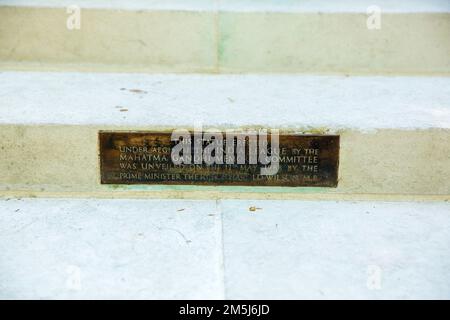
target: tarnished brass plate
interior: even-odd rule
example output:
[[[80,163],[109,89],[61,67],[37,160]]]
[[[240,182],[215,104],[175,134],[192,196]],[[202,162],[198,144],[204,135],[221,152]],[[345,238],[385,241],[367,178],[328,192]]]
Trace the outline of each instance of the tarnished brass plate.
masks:
[[[267,167],[267,164],[249,164],[248,154],[246,154],[245,163],[238,164],[236,155],[234,164],[216,164],[196,163],[174,165],[171,157],[172,149],[178,141],[171,141],[171,132],[150,132],[140,131],[120,132],[100,131],[99,135],[101,180],[101,184],[159,184],[182,185],[224,185],[247,186],[280,186],[295,187],[300,186],[323,187],[336,187],[338,180],[339,148],[339,135],[279,135],[279,151],[278,172],[273,175],[261,175],[261,168]],[[268,143],[270,152],[271,141],[269,133]],[[203,145],[208,145],[209,141],[203,141]],[[192,142],[195,139],[192,133]]]

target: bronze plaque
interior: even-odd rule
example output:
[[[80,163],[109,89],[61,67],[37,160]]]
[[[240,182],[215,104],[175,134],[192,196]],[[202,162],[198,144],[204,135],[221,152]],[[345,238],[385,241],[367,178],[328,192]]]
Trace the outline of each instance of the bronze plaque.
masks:
[[[241,154],[240,163],[234,148],[234,162],[226,158],[226,145],[229,141],[224,139],[223,150],[224,154],[223,163],[217,162],[210,164],[195,158],[193,143],[189,150],[192,150],[190,162],[174,164],[172,156],[172,149],[181,141],[171,141],[171,132],[148,132],[142,131],[120,132],[100,131],[99,136],[100,152],[101,184],[154,184],[187,185],[219,185],[252,186],[282,186],[293,187],[300,186],[323,187],[336,187],[338,180],[339,148],[339,135],[301,135],[291,134],[287,135],[279,134],[278,144],[277,170],[275,174],[262,174],[261,169],[269,167],[267,161],[272,154],[271,134],[267,135],[267,156],[266,163],[254,162],[249,161],[249,140],[244,140],[246,153],[244,162]],[[193,142],[200,137],[202,147],[206,147],[212,140],[203,138],[202,134],[196,135],[189,133]],[[233,140],[233,146],[238,144],[238,140]],[[214,151],[210,155],[217,155]]]

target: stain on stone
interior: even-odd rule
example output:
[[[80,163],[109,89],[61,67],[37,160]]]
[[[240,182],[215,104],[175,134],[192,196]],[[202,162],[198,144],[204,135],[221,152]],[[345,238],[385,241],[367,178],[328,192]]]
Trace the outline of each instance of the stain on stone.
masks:
[[[129,89],[128,91],[133,93],[146,94],[147,92],[147,91],[139,89]]]

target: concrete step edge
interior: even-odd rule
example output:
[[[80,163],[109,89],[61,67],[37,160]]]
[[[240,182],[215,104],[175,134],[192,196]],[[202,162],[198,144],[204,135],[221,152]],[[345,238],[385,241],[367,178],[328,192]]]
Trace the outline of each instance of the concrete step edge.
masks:
[[[262,0],[257,1],[245,0],[229,0],[225,1],[213,0],[132,0],[125,2],[118,0],[100,1],[102,0],[43,0],[3,0],[0,6],[26,7],[49,8],[59,8],[77,5],[81,8],[97,9],[132,10],[151,10],[196,11],[217,11],[240,12],[275,12],[296,13],[301,12],[316,13],[320,12],[325,13],[366,13],[368,7],[374,6],[373,1],[367,0],[345,0],[338,3],[334,1],[324,0],[307,1],[303,0],[290,1]],[[450,12],[450,5],[447,0],[433,0],[425,1],[415,0],[399,1],[379,0],[376,4],[383,12],[390,13],[416,13],[420,12],[425,13],[439,13]]]
[[[112,197],[221,198],[221,196],[234,198],[347,199],[407,199],[438,200],[448,199],[450,187],[450,133],[449,78],[417,77],[349,77],[234,75],[170,75],[0,72],[0,146],[5,160],[0,163],[0,194],[11,196],[18,195]],[[205,127],[234,128],[258,127],[279,129],[293,133],[340,134],[339,180],[337,188],[231,187],[216,187],[153,185],[101,185],[100,180],[98,134],[100,130],[171,130],[183,127],[193,128],[200,123]]]

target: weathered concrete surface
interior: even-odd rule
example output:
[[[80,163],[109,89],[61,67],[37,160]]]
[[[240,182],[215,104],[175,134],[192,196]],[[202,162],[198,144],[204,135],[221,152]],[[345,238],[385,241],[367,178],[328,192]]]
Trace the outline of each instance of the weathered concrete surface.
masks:
[[[83,70],[124,70],[137,71],[210,72],[216,65],[215,17],[210,13],[205,12],[161,11],[133,11],[82,9],[82,26],[80,30],[70,30],[65,26],[68,15],[65,8],[0,7],[0,60],[5,67],[20,70],[27,67],[27,63],[36,64],[38,68],[57,70],[74,68]]]
[[[1,199],[0,204],[0,299],[32,298],[43,299],[97,299],[101,298],[132,299],[177,299],[302,298],[415,299],[450,299],[450,256],[448,248],[450,241],[450,204],[443,202],[395,202],[273,201],[216,201],[44,199]]]
[[[421,1],[410,0],[400,2],[378,1],[377,5],[381,11],[381,29],[372,30],[367,28],[367,9],[374,4],[370,1],[345,1],[338,4],[328,1],[243,1],[137,1],[78,1],[81,11],[81,27],[78,31],[66,28],[67,13],[65,7],[74,4],[68,1],[20,1],[8,0],[0,3],[0,68],[12,70],[73,70],[96,71],[173,72],[212,72],[216,73],[245,72],[295,73],[302,72],[350,74],[450,74],[450,4],[443,0]]]
[[[11,196],[65,196],[102,197],[140,197],[201,198],[207,199],[224,197],[241,198],[329,198],[333,199],[364,198],[369,199],[376,195],[379,199],[387,199],[391,196],[401,199],[448,199],[450,187],[450,147],[448,143],[450,136],[449,130],[427,130],[419,131],[385,130],[375,133],[364,133],[348,131],[341,132],[341,152],[338,188],[212,187],[148,185],[127,186],[101,185],[98,152],[98,130],[109,127],[59,126],[0,126],[0,135],[3,160],[0,164],[0,194]],[[116,129],[137,129],[134,127],[116,127]]]

